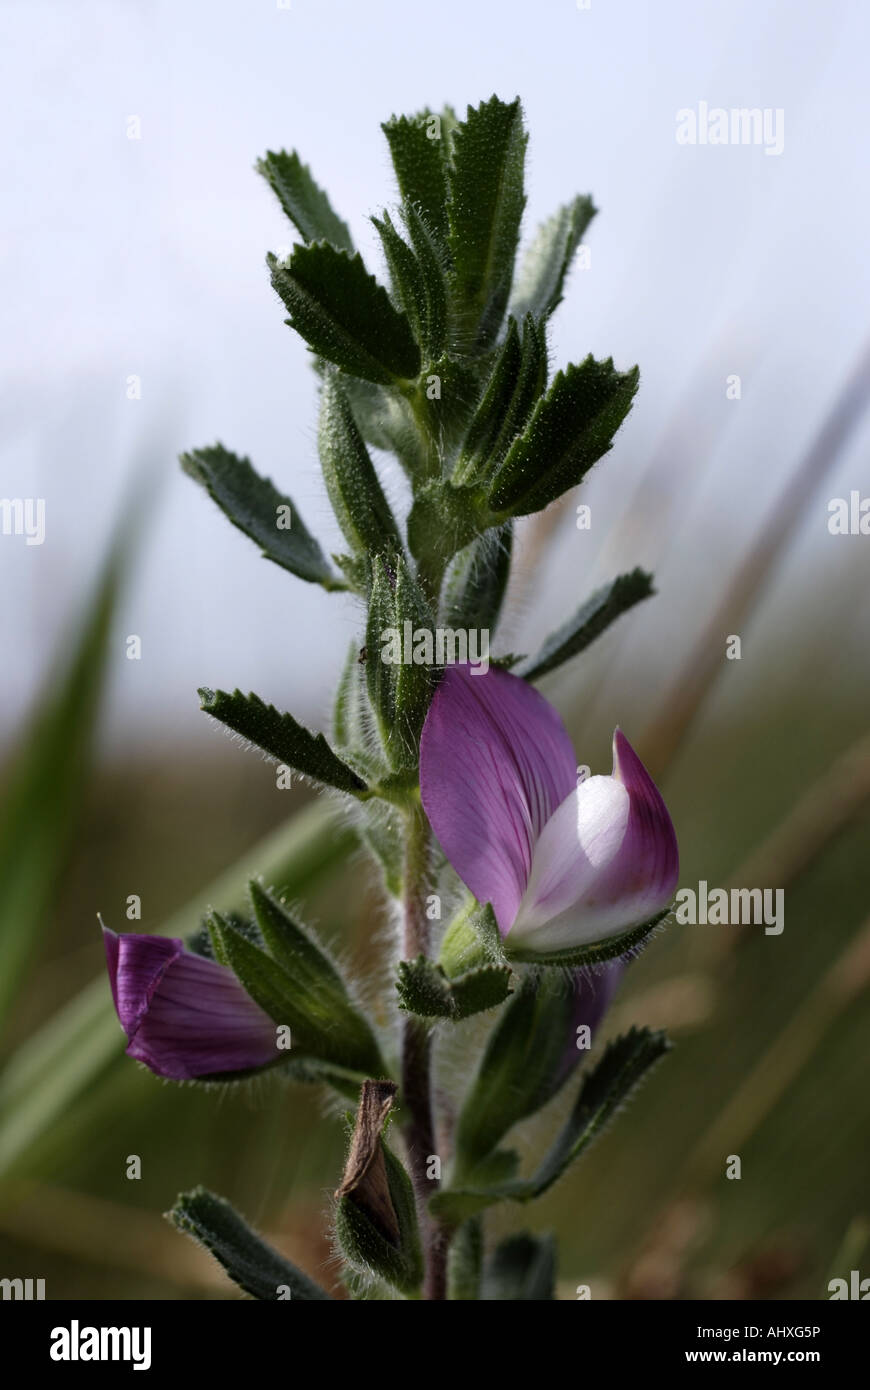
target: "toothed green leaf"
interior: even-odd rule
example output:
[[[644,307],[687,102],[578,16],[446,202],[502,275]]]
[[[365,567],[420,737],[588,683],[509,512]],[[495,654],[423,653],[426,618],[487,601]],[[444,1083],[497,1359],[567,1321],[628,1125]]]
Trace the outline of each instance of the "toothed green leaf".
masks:
[[[419,208],[434,232],[443,240],[447,237],[447,198],[445,134],[442,119],[427,111],[415,117],[393,117],[381,126],[388,141],[400,193],[407,206]]]
[[[527,1202],[536,1199],[549,1189],[586,1150],[627,1102],[647,1073],[671,1047],[664,1033],[632,1028],[629,1032],[610,1043],[598,1063],[585,1073],[570,1115],[532,1177],[527,1180],[515,1177],[515,1167],[506,1158],[514,1152],[499,1150],[462,1171],[454,1187],[439,1190],[430,1203],[433,1212],[449,1220],[463,1220],[501,1201]]]
[[[395,298],[407,316],[418,342],[422,341],[425,329],[426,315],[426,294],[421,267],[414,251],[396,229],[389,215],[386,211],[381,218],[372,217],[371,221],[378,233],[389,272]]]
[[[496,362],[487,388],[469,428],[454,474],[454,482],[486,483],[490,480],[516,437],[524,428],[535,405],[545,391],[547,376],[547,348],[544,324],[528,314],[523,324],[521,338],[516,321],[510,318],[507,334]]]
[[[424,299],[424,311],[422,322],[421,344],[428,360],[433,361],[441,355],[446,345],[448,306],[448,292],[444,253],[436,239],[435,234],[417,206],[409,205],[402,211],[419,268]]]
[[[349,229],[346,224],[333,210],[326,194],[315,182],[308,167],[303,164],[295,150],[289,153],[283,150],[277,152],[267,151],[266,156],[257,162],[257,170],[266,180],[277,197],[285,213],[297,229],[305,242],[327,241],[337,248],[353,252],[353,243]]]
[[[488,347],[497,335],[509,297],[524,201],[523,179],[526,139],[519,99],[506,104],[494,97],[475,108],[469,107],[465,121],[459,124],[453,134],[453,161],[448,171],[449,243],[454,265],[452,281],[453,301],[458,328],[470,351]]]
[[[358,1073],[360,1078],[387,1074],[376,1039],[366,1019],[351,1002],[339,974],[319,947],[258,884],[250,885],[259,927],[267,922],[269,953],[262,949],[215,911],[208,915],[208,927],[218,958],[232,969],[251,998],[279,1025],[289,1027],[291,1044],[287,1058],[308,1057]]]
[[[458,1161],[461,1171],[473,1171],[515,1123],[538,1111],[554,1095],[560,1062],[568,1040],[572,1010],[572,995],[560,973],[548,972],[540,976],[527,975],[498,1016],[459,1116],[456,1138]]]
[[[611,359],[600,363],[590,356],[580,365],[571,365],[557,374],[546,396],[539,400],[522,434],[513,443],[493,479],[488,500],[496,515],[526,515],[539,510],[579,483],[596,461],[611,448],[614,435],[628,412],[638,385],[637,367],[625,373],[616,372]]]
[[[330,372],[323,384],[318,439],[321,463],[328,494],[338,521],[347,542],[356,556],[401,550],[402,544],[398,528],[353,415],[350,403],[337,373]]]
[[[652,576],[641,569],[637,568],[630,572],[619,576],[593,593],[569,620],[548,637],[536,655],[527,659],[516,669],[516,673],[527,680],[536,680],[555,669],[590,645],[610,624],[636,604],[654,594]]]
[[[426,1018],[443,1018],[457,1021],[498,1006],[506,1000],[510,993],[511,970],[505,966],[481,966],[453,979],[448,978],[442,967],[420,955],[415,961],[400,961],[397,985],[401,1009]]]
[[[628,1100],[646,1074],[672,1046],[663,1032],[632,1028],[629,1032],[611,1042],[596,1065],[584,1075],[577,1098],[569,1117],[532,1179],[528,1198],[541,1196],[591,1144]]]
[[[538,316],[549,316],[561,302],[568,271],[585,232],[597,212],[590,196],[580,196],[563,206],[541,226],[522,262],[510,308],[518,319],[528,313]]]
[[[316,353],[351,374],[381,384],[405,383],[418,375],[421,357],[406,316],[394,307],[385,289],[367,272],[360,256],[341,251],[323,241],[307,246],[297,246],[288,260],[279,263],[273,255],[268,258],[272,283],[291,315],[288,321]]]
[[[373,568],[366,645],[366,667],[369,695],[391,766],[395,769],[409,769],[417,766],[420,734],[434,689],[432,668],[420,660],[405,660],[405,624],[412,635],[420,630],[433,631],[434,621],[426,599],[403,557],[382,555],[376,558]]]
[[[279,492],[272,482],[255,471],[247,457],[239,457],[219,444],[182,454],[180,461],[185,472],[204,487],[229,520],[240,530],[259,545],[264,556],[304,580],[322,585],[329,590],[344,589],[344,585],[331,569],[318,543],[309,533],[290,498]]]
[[[231,693],[200,688],[199,692],[202,710],[254,744],[280,763],[329,786],[355,795],[366,791],[366,783],[332,751],[322,733],[314,735],[287,713],[281,713],[252,693],[245,695],[238,689]]]
[[[190,1236],[206,1249],[224,1269],[231,1280],[257,1300],[332,1301],[331,1296],[253,1231],[229,1203],[202,1187],[198,1187],[180,1195],[166,1217],[176,1229]]]

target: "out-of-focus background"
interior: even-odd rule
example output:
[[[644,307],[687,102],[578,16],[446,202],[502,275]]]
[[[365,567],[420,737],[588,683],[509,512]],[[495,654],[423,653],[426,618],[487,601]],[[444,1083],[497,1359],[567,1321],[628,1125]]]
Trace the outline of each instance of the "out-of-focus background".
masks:
[[[3,7],[2,438],[0,584],[0,1275],[47,1278],[47,1297],[228,1297],[231,1286],[160,1219],[178,1191],[201,1181],[225,1195],[311,1273],[328,1282],[336,1269],[320,1232],[344,1143],[309,1092],[266,1087],[219,1092],[164,1085],[125,1058],[104,979],[95,916],[125,928],[128,898],[141,898],[141,929],[182,933],[209,902],[232,907],[249,870],[287,888],[336,945],[364,968],[380,910],[374,884],[352,842],[301,789],[279,791],[269,767],[222,736],[198,710],[197,685],[242,686],[326,728],[332,687],[359,616],[350,600],[320,593],[265,562],[176,467],[179,450],[221,440],[287,489],[326,546],[336,541],[315,454],[315,377],[269,286],[263,258],[294,239],[252,163],[268,148],[297,147],[381,274],[369,217],[395,199],[380,122],[391,114],[521,94],[530,131],[526,233],[572,194],[591,191],[600,209],[556,320],[555,363],[593,354],[641,366],[641,393],[614,449],[579,495],[525,526],[500,650],[528,651],[599,582],[636,563],[655,569],[658,593],[547,684],[586,763],[603,772],[617,721],[656,770],[681,838],[683,884],[783,888],[786,929],[672,926],[632,968],[609,1028],[635,1021],[667,1026],[678,1045],[624,1119],[532,1216],[560,1236],[562,1297],[586,1282],[597,1297],[826,1297],[828,1279],[868,1264],[870,849],[870,535],[830,533],[830,500],[870,497],[870,273],[864,141],[870,11],[858,0],[737,0],[441,4],[434,7],[343,0],[20,3]],[[678,113],[702,107],[775,112],[783,147],[678,143]],[[44,502],[43,543],[16,533],[16,503]],[[399,472],[384,459],[388,491],[401,504]],[[498,1217],[504,1230],[529,1222],[527,1210]],[[591,529],[576,528],[578,502],[591,506]],[[126,1177],[132,1154],[142,1157],[141,1180]],[[741,1158],[740,1180],[725,1177],[730,1155]]]

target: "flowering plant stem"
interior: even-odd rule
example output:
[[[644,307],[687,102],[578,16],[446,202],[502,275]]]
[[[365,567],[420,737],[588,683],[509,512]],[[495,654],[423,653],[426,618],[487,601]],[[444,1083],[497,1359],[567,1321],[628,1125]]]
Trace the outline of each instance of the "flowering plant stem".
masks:
[[[428,1299],[443,1300],[446,1296],[447,1233],[428,1211],[428,1201],[437,1183],[428,1176],[427,1169],[432,1156],[436,1155],[432,1065],[432,1031],[429,1022],[409,1013],[402,1023],[401,1062],[402,1090],[409,1117],[404,1133],[410,1172],[418,1205],[425,1264],[424,1296]],[[430,887],[430,829],[421,805],[416,805],[406,814],[406,834],[404,854],[403,913],[403,957],[408,960],[430,956],[430,931],[424,902]]]
[[[577,755],[560,717],[532,683],[581,653],[607,626],[652,593],[651,577],[636,569],[596,591],[531,657],[488,655],[508,586],[514,520],[539,512],[576,485],[608,450],[637,390],[638,373],[589,357],[548,379],[547,326],[594,208],[589,197],[575,197],[542,227],[513,283],[522,212],[526,137],[520,104],[491,98],[459,120],[451,110],[386,122],[406,240],[388,213],[375,219],[389,273],[389,292],[368,273],[345,225],[295,153],[269,153],[259,166],[302,239],[287,259],[268,258],[272,284],[314,356],[320,380],[319,450],[324,481],[347,550],[328,558],[284,493],[220,443],[182,456],[183,467],[272,563],[364,608],[364,644],[354,643],[338,687],[330,740],[253,694],[200,689],[204,712],[273,758],[282,788],[294,772],[338,799],[353,819],[403,931],[392,987],[399,1014],[389,1006],[370,1018],[356,983],[269,885],[251,880],[248,912],[210,913],[191,939],[105,934],[112,993],[131,1054],[168,1079],[227,1082],[269,1069],[293,1081],[324,1085],[353,1108],[349,1148],[331,1222],[346,1289],[356,1299],[542,1299],[556,1296],[553,1241],[527,1232],[485,1252],[481,1216],[497,1202],[531,1203],[567,1171],[668,1047],[663,1035],[632,1028],[588,1066],[581,1066],[626,965],[665,915],[677,881],[677,842],[664,802],[623,732],[615,731],[612,775],[578,778]],[[170,1219],[211,1251],[237,1283],[256,1298],[330,1301],[329,1293],[267,1246],[223,1200],[198,1189],[179,1198]],[[581,1079],[563,1127],[532,1173],[524,1175],[511,1132],[575,1082]],[[484,1049],[451,1077],[438,1045],[455,1026],[480,1013],[493,1021]],[[368,446],[393,452],[411,487],[407,517],[396,516]],[[401,1132],[406,1163],[389,1142],[393,1119]]]
[[[410,1118],[404,1129],[410,1171],[417,1201],[422,1235],[425,1272],[423,1290],[426,1300],[444,1300],[447,1296],[447,1259],[455,1225],[429,1211],[429,1202],[441,1183],[430,1171],[431,1160],[438,1155],[440,1147],[436,1133],[433,1066],[433,1034],[431,1022],[408,1013],[402,1024],[402,1091]],[[426,910],[426,899],[432,886],[431,861],[431,829],[421,805],[417,804],[407,813],[404,861],[405,865],[403,904],[403,958],[408,961],[431,958],[431,932]]]

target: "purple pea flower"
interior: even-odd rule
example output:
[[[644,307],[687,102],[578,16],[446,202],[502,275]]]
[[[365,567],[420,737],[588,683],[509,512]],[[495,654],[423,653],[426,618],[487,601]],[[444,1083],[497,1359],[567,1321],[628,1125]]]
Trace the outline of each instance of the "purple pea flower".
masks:
[[[265,1066],[276,1059],[276,1026],[266,1013],[251,999],[230,969],[187,950],[180,939],[134,934],[119,935],[103,927],[104,944],[114,1004],[128,1041],[127,1054],[145,1063],[157,1075],[178,1080],[245,1071]]]
[[[678,852],[674,829],[660,793],[620,729],[614,733],[612,776],[593,776],[577,784],[575,753],[558,712],[529,684],[498,667],[474,675],[467,664],[448,667],[432,701],[421,737],[420,778],[423,807],[449,861],[477,900],[491,903],[507,951],[542,956],[609,940],[651,920],[672,900],[678,877]]]

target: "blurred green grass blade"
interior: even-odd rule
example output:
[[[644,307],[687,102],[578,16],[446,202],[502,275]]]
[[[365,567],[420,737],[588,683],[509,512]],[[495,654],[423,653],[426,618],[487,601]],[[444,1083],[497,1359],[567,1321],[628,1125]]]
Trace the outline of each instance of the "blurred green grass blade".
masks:
[[[28,1149],[85,1090],[92,1090],[117,1062],[133,1066],[123,1053],[123,1039],[113,1006],[107,976],[103,973],[44,1024],[13,1055],[0,1078],[0,1178],[27,1156]],[[244,910],[248,880],[257,873],[292,898],[306,894],[318,880],[345,858],[359,842],[353,827],[336,819],[334,807],[318,800],[253,848],[163,924],[159,934],[185,937],[197,929],[207,905],[218,905],[222,911]],[[95,927],[95,954],[100,950]]]
[[[89,768],[92,740],[104,679],[108,647],[118,595],[126,566],[123,547],[117,545],[108,557],[63,667],[51,676],[32,723],[13,762],[0,811],[0,1030],[4,1026],[36,947],[40,943],[74,833],[83,784]]]

